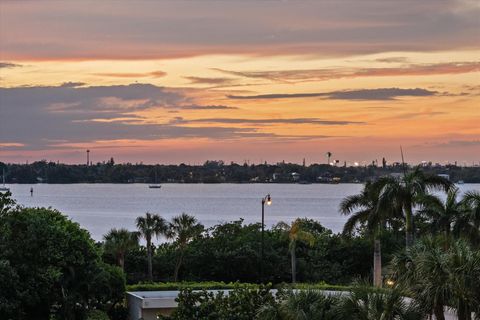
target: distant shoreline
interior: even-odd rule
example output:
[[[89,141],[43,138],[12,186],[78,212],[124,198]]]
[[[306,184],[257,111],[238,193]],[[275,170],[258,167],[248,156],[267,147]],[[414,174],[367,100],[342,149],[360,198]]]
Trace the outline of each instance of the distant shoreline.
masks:
[[[8,164],[0,162],[0,173],[4,172],[5,184],[11,184],[15,183],[26,184],[46,183],[50,184],[105,183],[124,184],[135,183],[156,184],[179,183],[202,183],[207,184],[230,183],[251,183],[325,184],[352,183],[363,183],[370,180],[375,180],[382,176],[389,176],[402,177],[405,171],[414,168],[406,164],[396,163],[389,164],[385,161],[378,163],[373,161],[370,165],[358,166],[349,166],[338,164],[298,164],[294,163],[258,164],[243,164],[231,163],[227,164],[221,161],[208,161],[201,165],[170,165],[116,164],[112,158],[110,161],[86,165],[72,165],[43,161],[39,161],[28,164]],[[480,166],[465,167],[454,165],[423,164],[421,169],[427,174],[441,175],[455,183],[480,183]]]

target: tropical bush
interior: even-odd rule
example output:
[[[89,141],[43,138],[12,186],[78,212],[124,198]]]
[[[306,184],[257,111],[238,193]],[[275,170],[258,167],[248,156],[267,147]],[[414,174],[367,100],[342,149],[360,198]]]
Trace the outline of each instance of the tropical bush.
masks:
[[[95,310],[88,312],[86,320],[109,320],[109,319],[108,315],[104,312],[99,310]]]
[[[365,320],[421,320],[425,318],[425,313],[420,309],[415,301],[409,301],[403,296],[401,291],[397,289],[382,290],[359,284],[361,285],[354,286],[350,292],[339,299],[335,309],[338,319]]]
[[[0,218],[0,313],[3,319],[84,319],[87,310],[98,309],[106,310],[124,298],[125,282],[123,273],[119,268],[104,264],[101,260],[99,251],[88,232],[84,230],[57,211],[43,208],[20,208],[3,212]]]
[[[314,320],[328,320],[339,319],[337,316],[336,304],[338,304],[340,297],[336,295],[326,295],[322,292],[317,290],[303,290],[296,292],[290,291],[286,293],[281,293],[277,295],[277,299],[272,303],[266,304],[260,307],[257,311],[256,319],[265,320],[301,320],[305,319]]]
[[[375,289],[362,284],[353,286],[349,292],[328,292],[316,289],[298,290],[280,290],[274,294],[266,287],[261,287],[257,289],[253,289],[243,286],[236,286],[232,291],[215,293],[204,290],[196,292],[189,289],[183,290],[178,297],[178,307],[170,317],[164,317],[163,319],[175,320],[198,319],[218,319],[227,320],[248,319],[271,320],[340,320],[344,319],[361,320],[421,320],[425,318],[425,312],[414,302],[410,301],[403,297],[399,289]]]
[[[237,285],[234,289],[228,292],[221,292],[215,293],[204,290],[197,292],[187,289],[181,291],[177,299],[178,305],[171,316],[161,318],[163,319],[176,320],[201,320],[250,320],[255,318],[257,310],[263,305],[275,303],[275,297],[270,291],[270,287],[266,286],[261,286],[256,289],[252,289],[245,286]]]
[[[209,282],[177,282],[155,283],[141,283],[133,285],[128,285],[127,288],[128,291],[162,291],[177,290],[179,291],[188,289],[193,290],[204,290],[227,289],[233,289],[237,287],[240,283],[234,283],[216,282],[213,281]],[[242,283],[241,286],[249,288],[257,288],[260,286],[257,284]]]

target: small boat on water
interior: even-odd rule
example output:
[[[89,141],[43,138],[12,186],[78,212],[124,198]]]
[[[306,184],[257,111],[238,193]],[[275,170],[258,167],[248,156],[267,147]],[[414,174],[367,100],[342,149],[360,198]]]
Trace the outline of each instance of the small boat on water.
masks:
[[[157,183],[157,171],[155,168],[155,179],[154,184],[149,185],[148,187],[151,189],[160,189],[161,187],[161,185]]]
[[[307,185],[313,184],[311,182],[303,180],[302,180],[298,182],[298,184]]]
[[[9,188],[5,186],[5,169],[3,169],[2,174],[2,181],[3,183],[1,187],[0,185],[0,192],[6,192],[11,190]]]

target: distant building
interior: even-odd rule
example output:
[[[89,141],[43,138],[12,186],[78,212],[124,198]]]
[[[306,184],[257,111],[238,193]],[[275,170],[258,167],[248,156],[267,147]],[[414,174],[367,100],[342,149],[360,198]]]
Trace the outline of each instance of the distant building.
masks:
[[[129,310],[129,320],[157,320],[159,314],[164,315],[169,315],[177,306],[175,299],[178,295],[178,291],[140,291],[138,292],[127,292],[127,299]]]
[[[291,173],[292,180],[294,181],[298,181],[300,180],[300,176],[302,175],[298,174],[300,173],[295,172]]]
[[[129,320],[157,320],[159,315],[170,315],[178,305],[176,299],[179,295],[179,291],[138,291],[134,292],[126,292],[129,312]],[[222,292],[225,296],[232,290],[206,290],[209,292],[215,294]],[[199,289],[194,291],[199,292]]]
[[[448,180],[450,180],[450,175],[448,174],[438,174],[438,176],[444,178]]]

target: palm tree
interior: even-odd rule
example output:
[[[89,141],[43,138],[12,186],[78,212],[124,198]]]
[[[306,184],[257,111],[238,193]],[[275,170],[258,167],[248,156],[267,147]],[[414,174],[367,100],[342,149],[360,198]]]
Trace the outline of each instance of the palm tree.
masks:
[[[289,238],[289,248],[291,259],[292,283],[296,283],[296,248],[298,242],[302,242],[312,246],[315,240],[314,234],[302,229],[302,220],[297,218],[290,226],[284,222],[277,223],[277,228],[283,230]]]
[[[468,223],[464,231],[464,235],[469,238],[472,244],[478,245],[480,242],[480,192],[476,191],[470,191],[465,193],[462,202],[465,206],[465,218]]]
[[[428,192],[432,190],[443,190],[447,192],[452,184],[446,179],[436,175],[425,174],[418,166],[412,171],[406,174],[400,179],[393,177],[382,177],[377,182],[382,188],[380,195],[379,208],[383,209],[391,209],[403,212],[405,222],[406,242],[406,246],[410,247],[413,243],[414,222],[413,221],[413,209]]]
[[[174,281],[177,282],[180,268],[183,261],[184,254],[189,242],[193,239],[198,236],[202,233],[204,229],[203,225],[199,224],[196,218],[185,213],[182,214],[173,218],[169,225],[168,229],[166,233],[167,238],[173,239],[176,246],[178,250],[178,255],[177,260],[175,264],[174,275]]]
[[[373,289],[367,285],[356,284],[350,293],[341,297],[336,309],[339,319],[364,320],[408,320],[413,319],[417,320],[424,319],[424,315],[415,302],[409,303],[404,299],[400,290],[395,289],[386,291],[377,289]]]
[[[451,246],[447,252],[447,268],[449,271],[449,277],[448,281],[452,286],[452,298],[449,304],[456,309],[459,320],[471,320],[471,313],[475,311],[476,319],[480,319],[480,251],[472,247],[463,240],[456,240]]]
[[[141,236],[145,238],[147,247],[148,273],[149,280],[153,282],[152,254],[152,238],[153,236],[157,237],[161,235],[166,233],[167,229],[167,225],[165,220],[158,215],[149,213],[147,212],[145,216],[137,217],[136,221],[136,225],[138,229]]]
[[[467,213],[467,207],[463,201],[457,201],[457,197],[459,192],[458,188],[452,187],[448,192],[445,202],[435,195],[425,195],[419,199],[419,204],[421,208],[417,213],[418,215],[426,218],[430,223],[430,228],[433,235],[439,232],[443,233],[446,249],[448,247],[452,233],[458,236],[462,234],[468,226],[468,220],[464,218]]]
[[[313,320],[332,320],[339,319],[337,316],[336,305],[339,301],[339,297],[335,295],[325,295],[322,291],[314,290],[302,290],[297,292],[290,291],[278,296],[277,295],[278,303],[266,304],[262,305],[258,311],[256,319],[271,320],[302,320],[306,319]]]
[[[435,238],[428,237],[417,243],[405,252],[396,255],[392,260],[391,266],[395,273],[398,285],[407,295],[413,298],[424,308],[427,313],[433,313],[437,320],[444,320],[444,306],[455,307],[459,320],[471,320],[471,312],[480,312],[480,252],[472,248],[463,240],[454,240],[446,251]]]
[[[345,215],[351,215],[344,226],[343,233],[351,235],[359,225],[364,225],[368,233],[372,235],[374,240],[374,285],[378,287],[382,287],[382,274],[381,243],[378,237],[385,227],[388,221],[394,218],[392,212],[387,208],[381,210],[378,206],[380,193],[379,186],[375,183],[367,182],[360,194],[349,196],[344,199],[340,205],[340,212]]]
[[[124,271],[124,265],[126,252],[135,248],[138,247],[138,242],[139,236],[137,232],[132,232],[128,230],[123,228],[119,229],[113,228],[103,237],[105,242],[104,245],[105,250],[113,254],[117,261],[117,263]]]
[[[327,164],[330,165],[330,159],[332,155],[332,153],[331,152],[327,152],[326,154],[327,158]]]

